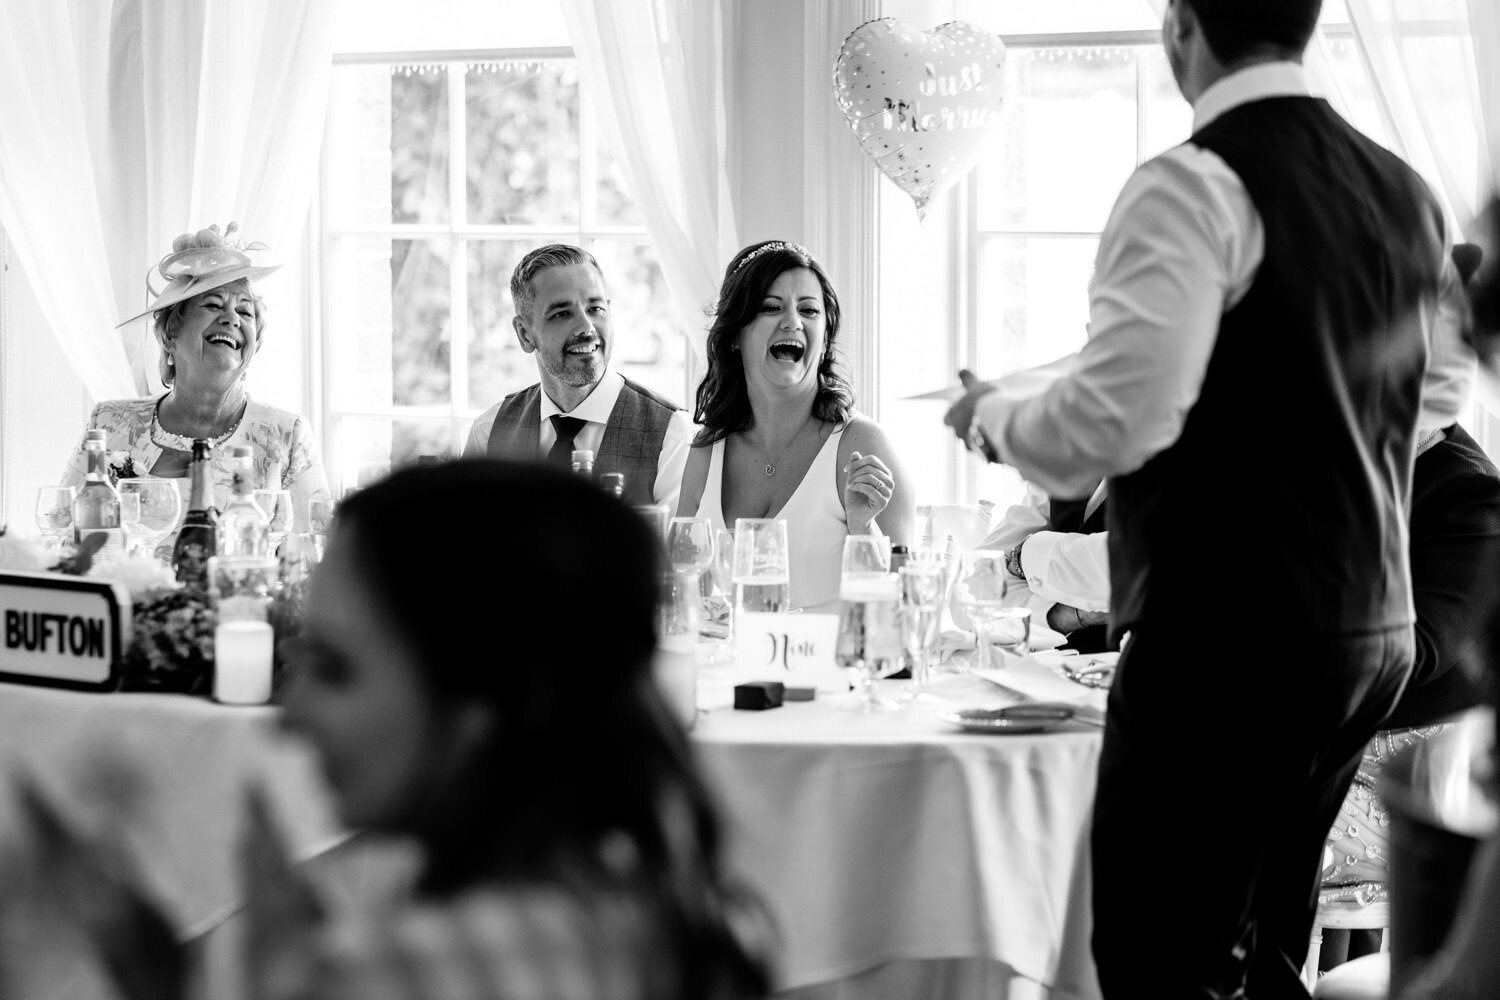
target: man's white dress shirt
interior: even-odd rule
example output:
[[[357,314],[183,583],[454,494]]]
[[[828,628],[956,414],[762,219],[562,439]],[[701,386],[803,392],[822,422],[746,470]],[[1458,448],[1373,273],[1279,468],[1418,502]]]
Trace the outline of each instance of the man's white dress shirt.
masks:
[[[539,394],[540,404],[539,454],[545,455],[556,441],[556,431],[550,417],[561,414],[585,420],[586,424],[575,437],[575,448],[593,450],[597,456],[609,419],[624,385],[623,377],[610,368],[586,399],[571,411],[563,411],[544,390]],[[685,410],[677,410],[672,414],[664,436],[652,492],[656,502],[664,505],[675,515],[684,468],[696,428]],[[464,457],[484,456],[487,452],[488,443],[502,400],[487,410],[474,421],[464,451]]]
[[[1006,605],[1030,607],[1033,622],[1044,624],[1053,605],[1064,604],[1084,611],[1103,612],[1109,611],[1110,584],[1106,532],[1088,534],[1050,531],[1050,501],[1044,492],[1028,482],[1024,500],[1008,509],[981,547],[1008,550],[1023,542],[1022,567],[1026,578],[1009,577],[1015,589],[1007,588]],[[1107,495],[1107,486],[1102,482],[1091,496],[1084,515],[1090,516]]]
[[[1103,478],[1131,473],[1176,441],[1202,386],[1223,314],[1240,300],[1252,284],[1265,253],[1264,226],[1243,184],[1218,155],[1187,143],[1146,162],[1127,180],[1100,242],[1090,296],[1090,334],[1073,371],[1037,396],[1018,399],[998,390],[979,399],[974,416],[1004,460],[1051,495],[1079,498]],[[1194,108],[1194,132],[1240,104],[1271,97],[1308,95],[1302,66],[1287,61],[1258,64],[1227,76],[1202,93]]]

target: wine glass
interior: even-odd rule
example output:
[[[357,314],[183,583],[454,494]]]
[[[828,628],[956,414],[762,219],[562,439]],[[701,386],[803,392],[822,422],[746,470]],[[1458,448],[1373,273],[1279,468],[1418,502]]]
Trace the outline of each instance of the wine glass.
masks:
[[[140,548],[152,553],[158,543],[177,527],[182,508],[182,500],[176,480],[143,477],[120,479],[117,488],[122,499],[128,495],[138,497],[140,515],[135,532],[127,532]]]
[[[277,552],[290,531],[292,524],[292,501],[290,492],[283,489],[258,489],[253,492],[254,501],[268,519],[267,534],[271,553]]]
[[[877,696],[874,681],[901,668],[900,596],[898,576],[890,572],[890,542],[883,536],[852,535],[845,538],[840,585],[841,611],[835,659],[850,674],[860,694],[853,708],[863,712],[890,710],[900,706]]]
[[[997,549],[977,549],[962,554],[953,584],[953,601],[967,613],[975,633],[976,651],[975,666],[982,671],[992,668],[989,625],[998,618],[1003,607],[1007,584],[1006,579],[1005,552]]]
[[[39,488],[34,510],[35,522],[47,547],[54,551],[60,550],[73,532],[73,503],[76,496],[76,488],[69,486],[49,486]]]
[[[670,519],[666,540],[670,562],[675,572],[692,575],[694,579],[714,564],[714,533],[711,520],[701,517],[679,517]]]
[[[901,617],[903,648],[911,660],[913,681],[910,691],[910,699],[915,702],[934,702],[939,700],[927,691],[931,681],[931,662],[932,648],[938,633],[939,616],[943,594],[943,572],[936,560],[909,562],[899,570],[901,593]]]

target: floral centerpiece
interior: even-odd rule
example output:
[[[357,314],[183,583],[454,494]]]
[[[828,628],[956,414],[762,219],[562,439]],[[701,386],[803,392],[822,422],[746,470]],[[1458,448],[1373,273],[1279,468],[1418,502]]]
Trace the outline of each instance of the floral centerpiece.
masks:
[[[0,570],[35,572],[48,571],[95,578],[118,584],[130,595],[133,633],[123,659],[122,690],[169,692],[206,695],[212,690],[216,612],[211,595],[202,588],[182,586],[167,567],[150,554],[141,553],[108,559],[96,558],[104,537],[89,537],[72,553],[58,560],[49,559],[45,549],[36,541],[10,533],[0,526]],[[304,585],[301,572],[282,574],[286,579],[273,596],[269,615],[278,645],[273,670],[273,687],[278,686],[284,671],[279,652],[280,641],[299,631]]]

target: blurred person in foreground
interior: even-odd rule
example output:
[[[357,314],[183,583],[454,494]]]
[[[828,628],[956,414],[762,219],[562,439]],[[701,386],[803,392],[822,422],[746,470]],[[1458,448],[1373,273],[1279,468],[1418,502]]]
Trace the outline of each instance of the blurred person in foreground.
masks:
[[[124,321],[121,327],[151,314],[155,336],[160,346],[159,375],[168,392],[158,397],[101,401],[94,409],[86,427],[106,429],[111,465],[122,478],[151,476],[176,480],[186,510],[192,441],[200,437],[211,441],[215,498],[220,509],[227,503],[232,487],[232,447],[242,445],[253,448],[257,488],[289,490],[292,497],[295,531],[305,531],[309,500],[328,497],[328,487],[311,428],[305,417],[252,400],[244,385],[252,361],[265,340],[266,308],[253,283],[281,267],[253,265],[250,254],[265,247],[243,242],[233,221],[222,234],[217,225],[175,238],[172,251],[153,268],[166,283],[146,311]],[[68,461],[61,485],[80,486],[89,468],[81,439]]]
[[[1443,947],[1414,976],[1394,1000],[1487,1000],[1500,995],[1500,950],[1494,946],[1500,938],[1500,832],[1491,834],[1476,850],[1454,919]],[[1470,338],[1491,380],[1500,377],[1500,199],[1493,200],[1478,223],[1486,243],[1486,259],[1470,287],[1473,308]],[[1481,663],[1487,670],[1487,692],[1490,708],[1495,709],[1500,686],[1500,613],[1491,614],[1480,650]],[[1489,781],[1492,796],[1500,796],[1494,789],[1500,774],[1500,709],[1497,713]],[[1492,560],[1489,575],[1482,583],[1493,595],[1500,590],[1500,559]]]
[[[744,946],[733,925],[754,911],[728,887],[719,862],[719,823],[685,737],[652,679],[660,544],[643,518],[575,476],[532,463],[462,461],[404,470],[346,499],[312,586],[303,634],[292,643],[283,725],[312,744],[346,826],[415,839],[424,861],[410,898],[331,922],[287,859],[257,798],[244,854],[250,952],[245,962],[255,997],[355,998],[729,1000],[766,995],[766,968]],[[33,789],[25,802],[40,839],[38,867],[57,883],[130,1000],[177,996],[184,977],[169,945],[142,943],[143,927],[166,926],[129,880],[96,863],[103,845],[84,843]],[[387,545],[408,524],[442,522],[457,495],[528,531],[479,533],[461,545]],[[555,628],[537,628],[580,592],[609,594],[585,611],[589,629],[608,643],[579,642]],[[476,588],[468,571],[475,565],[507,568]]]
[[[1129,633],[1110,690],[1092,829],[1093,949],[1105,998],[1306,997],[1300,976],[1314,914],[1324,842],[1365,748],[1405,688],[1414,653],[1406,514],[1427,335],[1435,315],[1446,242],[1440,207],[1417,174],[1310,95],[1300,60],[1318,20],[1320,0],[1168,0],[1162,38],[1178,87],[1193,106],[1195,132],[1187,142],[1142,165],[1127,182],[1102,236],[1090,298],[1090,336],[1071,371],[1039,395],[1016,401],[976,383],[945,417],[956,433],[1054,495],[1076,500],[1107,479],[1112,630]],[[1149,898],[1185,915],[1168,954],[1140,906]],[[1193,837],[1204,813],[1248,820],[1217,825],[1212,838]],[[1233,550],[1204,542],[1232,529]]]
[[[698,388],[694,420],[700,426],[684,475],[678,516],[710,518],[716,529],[733,529],[737,518],[785,518],[790,545],[790,605],[810,611],[832,611],[838,602],[844,537],[881,532],[895,544],[910,544],[915,511],[911,494],[883,428],[854,409],[853,393],[835,358],[841,315],[838,299],[822,266],[802,246],[782,241],[768,241],[744,247],[727,266],[707,341],[708,370]]]
[[[610,367],[615,335],[607,286],[596,258],[582,248],[553,243],[528,252],[514,269],[509,286],[514,308],[513,327],[522,350],[535,356],[540,382],[507,396],[475,419],[463,455],[519,460],[542,459],[569,469],[573,449],[594,451],[594,474],[623,473],[626,501],[634,505],[660,504],[675,509],[693,429],[685,409],[625,377]]]

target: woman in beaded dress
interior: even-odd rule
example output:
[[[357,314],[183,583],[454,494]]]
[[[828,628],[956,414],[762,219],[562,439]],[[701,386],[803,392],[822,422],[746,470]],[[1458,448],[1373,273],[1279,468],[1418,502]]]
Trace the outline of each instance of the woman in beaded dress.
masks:
[[[287,489],[291,493],[295,531],[305,531],[309,500],[328,496],[327,482],[308,421],[299,415],[252,400],[244,388],[244,378],[265,334],[265,307],[251,283],[280,266],[253,266],[248,254],[262,246],[239,241],[235,222],[221,235],[217,225],[175,239],[172,252],[154,268],[167,283],[146,312],[125,321],[121,326],[151,314],[160,348],[160,376],[168,391],[160,396],[102,401],[93,409],[87,427],[106,429],[110,467],[118,478],[151,476],[176,480],[186,507],[191,440],[205,437],[213,443],[212,464],[216,503],[223,508],[231,488],[231,451],[234,446],[248,445],[254,453],[257,488]],[[62,477],[62,485],[81,485],[88,469],[81,436]]]

